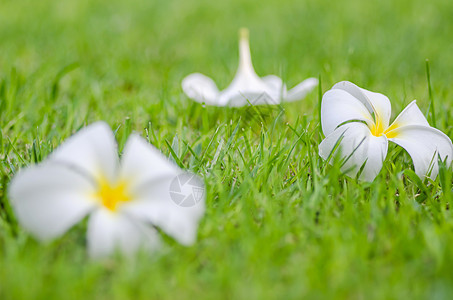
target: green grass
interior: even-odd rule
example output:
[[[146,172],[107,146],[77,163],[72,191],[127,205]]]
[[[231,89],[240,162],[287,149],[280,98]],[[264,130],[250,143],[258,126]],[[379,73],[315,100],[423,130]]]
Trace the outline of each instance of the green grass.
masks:
[[[317,156],[318,145],[322,139],[318,114],[319,95],[314,91],[303,101],[282,106],[238,109],[203,107],[187,99],[180,88],[181,78],[192,72],[202,72],[215,79],[221,89],[233,78],[237,64],[237,29],[243,26],[250,28],[253,60],[258,75],[275,74],[282,76],[290,87],[310,76],[321,77],[322,93],[338,81],[349,80],[365,88],[387,94],[392,101],[393,119],[413,98],[427,115],[434,102],[436,127],[453,137],[453,45],[451,41],[453,5],[450,0],[422,1],[332,1],[194,1],[85,0],[77,1],[19,1],[5,0],[0,5],[0,299],[301,299],[342,298],[357,299],[450,299],[453,293],[453,213],[449,208],[452,197],[452,172],[445,169],[433,184],[422,184],[415,179],[411,159],[401,148],[391,145],[382,170],[373,183],[365,183],[340,175],[338,163],[330,167]],[[185,248],[166,236],[163,248],[149,256],[142,255],[130,260],[117,257],[94,263],[87,256],[85,244],[85,224],[79,224],[58,240],[46,245],[39,244],[17,225],[6,198],[7,184],[18,168],[41,161],[66,138],[82,127],[97,120],[105,120],[115,130],[120,150],[131,131],[139,132],[169,157],[172,148],[180,165],[201,175],[208,186],[207,210],[199,228],[197,244]],[[431,97],[426,74],[425,59],[429,59]]]

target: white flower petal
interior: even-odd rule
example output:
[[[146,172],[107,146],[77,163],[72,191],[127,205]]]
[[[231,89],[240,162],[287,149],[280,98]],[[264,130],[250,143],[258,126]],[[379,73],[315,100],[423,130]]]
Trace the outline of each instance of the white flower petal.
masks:
[[[415,125],[430,126],[428,122],[423,114],[420,110],[416,103],[416,99],[406,106],[406,107],[397,117],[394,121],[392,125],[392,127],[398,127],[410,125]]]
[[[92,209],[97,205],[91,196],[95,191],[94,183],[79,173],[64,166],[49,162],[36,166],[30,167],[19,172],[12,180],[9,187],[9,197],[20,224],[28,231],[40,240],[49,240],[62,234],[79,221]]]
[[[308,78],[289,90],[287,95],[285,101],[290,102],[299,100],[303,98],[318,85],[318,79],[316,78]]]
[[[286,86],[283,82],[281,78],[275,75],[268,75],[261,78],[262,80],[268,87],[270,89],[277,92],[278,90],[278,95],[275,95],[278,97],[281,93],[286,91]]]
[[[219,91],[214,81],[210,78],[202,74],[198,73],[194,73],[185,77],[182,82],[182,88],[186,95],[190,98],[200,103],[205,103],[209,105],[218,105],[217,101],[219,96]]]
[[[155,229],[144,225],[123,214],[112,212],[105,209],[99,209],[91,215],[88,223],[87,240],[89,253],[91,257],[96,258],[107,256],[113,253],[117,250],[127,255],[134,255],[139,249],[150,250],[159,246],[159,238]]]
[[[125,145],[121,162],[120,177],[121,178],[127,181],[131,189],[154,180],[159,180],[163,178],[170,180],[176,176],[182,171],[174,163],[170,161],[158,150],[143,138],[136,134],[132,134],[127,141]]]
[[[199,220],[204,213],[205,205],[204,184],[198,177],[191,175],[186,176],[187,173],[182,171],[171,163],[157,150],[140,137],[134,135],[129,139],[125,148],[122,164],[122,177],[132,179],[130,192],[134,200],[123,204],[120,209],[129,214],[150,222],[183,244],[187,245],[194,242]],[[182,191],[177,189],[181,188],[178,178],[189,178],[182,187]],[[184,200],[193,202],[180,203],[180,196],[188,196]]]
[[[369,129],[365,124],[358,122],[352,122],[339,127],[324,139],[319,146],[319,154],[323,159],[327,159],[339,141],[339,147],[336,149],[340,151],[340,157],[346,160],[341,170],[354,178],[364,163],[365,165],[360,176],[360,180],[373,181],[381,169],[384,160],[387,154],[388,144],[388,139],[384,136],[377,137],[372,135]]]
[[[270,95],[272,99],[279,99],[286,98],[287,93],[287,89],[281,78],[275,75],[269,75],[262,77],[262,80],[267,86],[269,88],[267,89],[273,93]]]
[[[415,172],[421,179],[431,171],[430,176],[433,180],[437,177],[438,171],[438,160],[437,153],[443,161],[447,157],[447,164],[451,165],[453,154],[453,149],[452,142],[449,137],[439,130],[432,127],[417,125],[407,125],[392,131],[393,137],[389,138],[390,141],[394,142],[404,148],[408,152],[412,159],[414,164]]]
[[[108,125],[104,122],[96,122],[84,128],[69,138],[50,155],[47,160],[60,163],[84,173],[95,178],[104,177],[112,182],[116,179],[115,177],[118,165],[117,145],[113,133]]]
[[[218,104],[226,106],[237,107],[250,105],[269,104],[279,104],[279,98],[273,98],[272,95],[278,94],[272,88],[267,86],[263,80],[254,73],[246,72],[241,72],[239,69],[238,72],[229,87],[228,87],[220,93]]]
[[[226,106],[233,107],[239,107],[253,105],[275,105],[280,103],[279,99],[271,98],[270,91],[266,92],[262,91],[251,91],[241,92],[237,91],[239,92],[221,94],[223,95],[220,99],[221,103],[225,103]]]
[[[184,245],[190,245],[194,243],[196,239],[198,225],[199,221],[205,210],[204,197],[205,192],[202,182],[195,177],[192,178],[196,179],[185,184],[188,186],[179,185],[179,189],[172,189],[172,182],[164,180],[156,180],[133,191],[135,199],[121,206],[121,210],[144,221],[146,221],[160,228],[166,233],[174,238],[180,243]],[[196,188],[200,191],[200,196],[195,196],[197,192],[193,190],[187,193],[187,187],[193,189]],[[172,193],[175,199],[170,198]],[[193,176],[192,174],[187,174],[188,177]],[[193,181],[197,182],[192,187]],[[181,200],[181,205],[176,204]],[[184,173],[179,175],[183,177]],[[194,197],[203,197],[201,199]]]
[[[352,95],[362,102],[366,106],[370,112],[373,112],[378,115],[383,123],[384,128],[388,127],[391,114],[391,105],[389,100],[386,96],[382,94],[369,91],[359,87],[351,82],[346,81],[342,81],[334,85],[331,89],[339,89],[344,90]]]
[[[324,135],[327,136],[331,134],[338,126],[345,122],[353,120],[361,120],[371,124],[373,123],[373,119],[363,103],[346,91],[338,89],[331,89],[323,95],[321,107],[321,123]]]

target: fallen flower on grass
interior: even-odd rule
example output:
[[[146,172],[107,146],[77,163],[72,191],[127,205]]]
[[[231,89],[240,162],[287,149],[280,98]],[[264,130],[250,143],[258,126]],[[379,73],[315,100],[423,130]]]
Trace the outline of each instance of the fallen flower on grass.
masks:
[[[159,238],[155,226],[184,245],[190,245],[195,241],[198,223],[205,210],[204,197],[204,184],[196,176],[182,171],[142,138],[135,134],[131,135],[126,143],[120,164],[113,132],[105,122],[97,122],[83,129],[71,137],[58,148],[43,162],[20,171],[11,181],[9,189],[9,197],[19,221],[23,228],[42,241],[48,241],[61,235],[89,214],[87,234],[88,251],[92,257],[106,256],[117,250],[127,254],[134,254],[139,248],[151,249],[159,245]],[[182,174],[185,179],[185,198],[180,189],[170,189]],[[179,199],[174,198],[172,193],[183,198]]]
[[[188,97],[200,103],[216,106],[224,106],[239,107],[249,105],[273,105],[282,103],[283,101],[288,102],[300,100],[318,84],[317,78],[308,78],[287,92],[286,86],[278,76],[270,75],[260,78],[255,72],[252,64],[249,43],[249,31],[243,27],[240,31],[239,52],[239,66],[236,74],[231,84],[224,91],[219,91],[215,83],[211,78],[199,73],[194,73],[189,75],[183,79],[182,84],[183,90]]]
[[[360,179],[367,181],[373,181],[381,169],[384,160],[387,154],[389,140],[403,147],[409,154],[413,161],[416,174],[423,179],[425,175],[435,179],[438,173],[438,157],[450,166],[453,158],[453,147],[450,138],[439,130],[431,127],[417,105],[415,100],[408,105],[397,117],[390,126],[389,122],[391,113],[391,105],[389,99],[382,94],[371,92],[361,88],[350,82],[344,81],[336,84],[324,94],[321,107],[321,122],[323,132],[326,137],[319,146],[319,155],[326,160],[339,150],[344,161],[341,170],[354,177],[361,169]]]

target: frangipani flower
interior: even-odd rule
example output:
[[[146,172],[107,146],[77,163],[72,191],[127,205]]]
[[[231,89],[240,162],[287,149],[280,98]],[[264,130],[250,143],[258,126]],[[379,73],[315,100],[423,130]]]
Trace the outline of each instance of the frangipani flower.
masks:
[[[453,147],[450,138],[440,131],[430,126],[414,100],[397,117],[390,126],[389,122],[391,114],[391,105],[389,100],[386,96],[363,89],[350,82],[345,81],[336,84],[324,94],[321,107],[321,120],[323,133],[326,137],[319,146],[319,155],[326,160],[337,147],[345,160],[342,170],[347,171],[349,175],[356,176],[359,170],[363,167],[360,179],[372,182],[382,167],[383,162],[387,154],[389,140],[403,147],[409,154],[413,161],[416,174],[421,178],[428,175],[433,179],[437,178],[438,170],[438,156],[449,165],[451,165],[453,154]]]
[[[215,106],[228,106],[237,107],[249,105],[279,104],[284,101],[288,102],[302,99],[309,92],[318,84],[317,78],[308,78],[287,92],[286,86],[278,76],[270,75],[261,78],[255,73],[251,59],[249,43],[249,31],[243,27],[240,31],[239,52],[239,66],[236,74],[231,84],[224,91],[219,91],[215,83],[211,78],[199,73],[193,73],[184,78],[182,82],[182,87],[187,96],[200,103],[204,103]]]
[[[86,216],[90,215],[88,222],[87,239],[89,253],[93,257],[106,256],[117,249],[126,254],[132,254],[140,248],[148,249],[157,247],[159,240],[155,226],[185,245],[191,245],[196,237],[198,222],[205,210],[203,183],[194,175],[184,172],[170,162],[157,150],[136,134],[131,135],[127,142],[120,162],[118,158],[116,143],[111,129],[104,122],[97,122],[83,129],[69,139],[58,148],[43,162],[20,171],[10,183],[9,196],[18,219],[23,228],[42,241],[48,241],[61,235]],[[199,186],[197,199],[191,198],[192,205],[183,205],[170,195],[173,191],[178,197],[178,190],[171,191],[170,187],[181,173],[191,185]],[[194,195],[192,190],[180,191],[189,198]],[[183,188],[191,187],[187,183]]]

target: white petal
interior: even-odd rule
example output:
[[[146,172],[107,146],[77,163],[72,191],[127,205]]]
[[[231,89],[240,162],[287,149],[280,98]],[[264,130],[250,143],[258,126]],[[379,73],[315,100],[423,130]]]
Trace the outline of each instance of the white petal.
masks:
[[[127,181],[130,185],[132,189],[145,183],[163,178],[171,180],[181,172],[180,168],[163,155],[162,153],[150,144],[143,138],[136,134],[132,134],[127,141],[123,153],[120,171],[120,177]]]
[[[270,95],[272,99],[279,99],[286,98],[287,91],[286,86],[283,82],[281,78],[275,75],[268,75],[261,78],[264,83],[266,84],[268,89],[268,90],[273,93]]]
[[[219,105],[223,105],[227,106],[236,107],[251,105],[268,104],[277,104],[280,102],[279,98],[274,98],[277,93],[272,88],[265,84],[265,82],[254,73],[246,72],[241,72],[239,69],[238,72],[229,87],[228,87],[220,93],[219,101]]]
[[[323,95],[321,107],[321,123],[324,135],[328,136],[330,134],[340,125],[345,122],[353,120],[361,120],[366,122],[371,125],[373,123],[373,119],[369,112],[366,108],[363,103],[349,93],[339,89],[331,89]]]
[[[247,92],[243,92],[227,93],[222,95],[221,99],[222,103],[226,100],[226,105],[230,107],[238,107],[254,105],[276,105],[280,103],[280,99],[272,97],[270,91],[268,92],[261,91],[255,92],[245,91]]]
[[[107,124],[103,122],[96,122],[84,128],[69,138],[50,155],[48,161],[57,162],[65,165],[94,178],[104,177],[113,182],[115,178],[118,165],[118,158],[116,142],[113,133]]]
[[[138,221],[135,221],[128,216],[118,213],[112,212],[106,209],[100,209],[93,213],[89,220],[87,235],[87,240],[90,256],[94,258],[103,257],[111,254],[118,250],[127,255],[132,255],[140,249],[145,249],[149,250],[155,248],[159,245],[159,238],[155,229],[146,226]]]
[[[218,103],[219,91],[214,81],[210,78],[202,74],[198,73],[194,73],[185,77],[182,82],[182,88],[186,95],[190,98],[200,103],[205,103],[209,105],[217,105]]]
[[[19,172],[12,180],[9,187],[9,197],[20,224],[28,231],[40,240],[50,240],[62,234],[79,221],[92,209],[97,205],[91,196],[95,191],[95,185],[89,179],[78,173],[64,166],[50,162],[46,162],[38,166],[34,166]]]
[[[393,121],[392,127],[398,127],[410,125],[414,125],[429,126],[429,124],[422,112],[420,110],[416,103],[416,99],[406,106],[406,107],[397,117],[394,122]]]
[[[341,126],[324,139],[319,146],[319,154],[323,159],[327,159],[339,141],[339,145],[340,157],[346,160],[341,170],[354,178],[364,163],[365,165],[360,176],[360,180],[373,181],[381,169],[383,161],[387,155],[388,143],[386,136],[377,137],[372,135],[369,129],[365,124],[357,122],[352,122]]]
[[[373,112],[379,116],[383,123],[384,128],[388,127],[391,114],[391,105],[389,100],[386,96],[382,94],[369,91],[359,87],[352,83],[347,81],[343,81],[336,84],[331,89],[340,89],[346,91],[359,100],[367,107],[370,112]]]
[[[181,243],[188,245],[195,241],[198,223],[205,210],[205,190],[203,182],[197,177],[182,171],[167,160],[162,154],[143,139],[134,135],[128,140],[122,162],[122,175],[124,179],[131,178],[131,187],[130,192],[134,200],[123,204],[121,210],[149,222],[158,227]],[[180,191],[179,178],[184,180],[188,178]],[[181,203],[181,195],[186,195],[185,202]]]
[[[447,157],[447,164],[451,165],[453,154],[453,148],[452,143],[449,137],[439,130],[432,127],[417,125],[409,125],[401,127],[391,132],[397,136],[390,138],[390,141],[394,142],[404,148],[408,152],[412,159],[414,164],[415,172],[422,179],[432,169],[430,176],[433,180],[437,177],[438,171],[438,160],[437,153],[443,161]]]
[[[303,98],[318,85],[318,79],[316,78],[308,78],[289,90],[287,95],[285,101],[290,102],[299,100]]]
[[[278,94],[280,94],[287,89],[283,82],[281,78],[275,75],[268,75],[261,78],[264,83],[271,89],[280,93]]]

